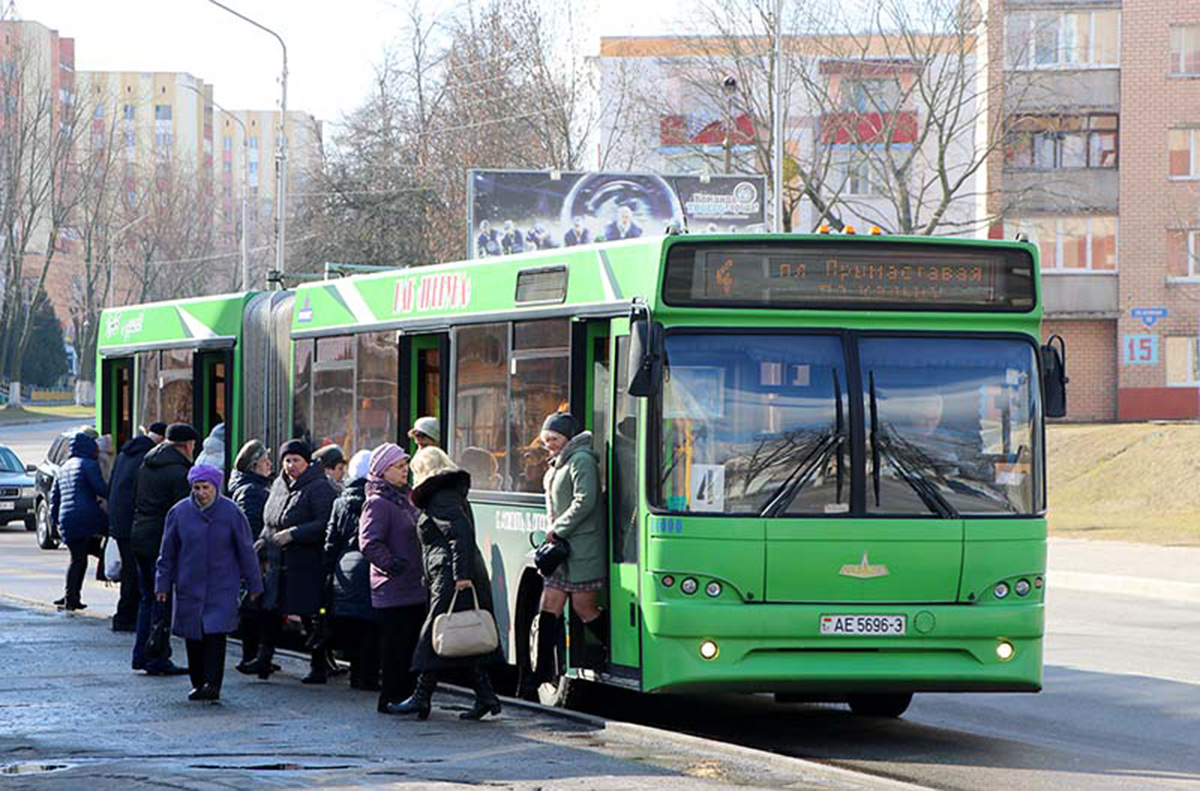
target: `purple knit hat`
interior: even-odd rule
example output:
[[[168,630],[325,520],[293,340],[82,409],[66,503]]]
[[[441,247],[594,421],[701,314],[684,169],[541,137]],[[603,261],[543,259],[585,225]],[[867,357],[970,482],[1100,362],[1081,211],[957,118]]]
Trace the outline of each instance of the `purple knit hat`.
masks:
[[[383,480],[383,473],[395,463],[409,459],[409,454],[399,446],[393,443],[384,443],[375,449],[371,455],[368,473],[368,480]]]
[[[219,491],[221,490],[223,483],[223,475],[222,471],[215,467],[205,464],[199,464],[190,468],[187,478],[189,485],[193,484],[198,480],[206,481]]]

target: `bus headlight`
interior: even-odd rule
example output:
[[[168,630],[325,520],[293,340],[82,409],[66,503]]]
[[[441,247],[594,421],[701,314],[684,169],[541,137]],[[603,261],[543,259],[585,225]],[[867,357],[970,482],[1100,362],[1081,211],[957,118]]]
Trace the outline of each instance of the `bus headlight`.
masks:
[[[1015,648],[1009,641],[1000,641],[996,647],[996,656],[1002,661],[1009,661],[1015,654]]]
[[[674,585],[675,579],[673,576],[668,574],[669,575],[665,575],[661,578],[661,582],[663,586],[669,588]]]
[[[714,598],[719,596],[722,592],[722,588],[719,582],[715,581],[710,581],[706,586],[705,590],[707,595]]]
[[[683,580],[680,584],[680,588],[683,593],[689,595],[695,594],[699,587],[696,579],[689,577]]]
[[[997,583],[993,590],[995,598],[1000,599],[1006,598],[1010,591],[1008,584],[1004,582]]]
[[[706,660],[714,660],[719,654],[719,647],[717,643],[711,639],[707,639],[702,642],[699,647],[699,652],[701,657]]]
[[[1014,586],[1014,590],[1018,596],[1024,597],[1029,594],[1031,587],[1029,580],[1025,579],[1019,579]]]

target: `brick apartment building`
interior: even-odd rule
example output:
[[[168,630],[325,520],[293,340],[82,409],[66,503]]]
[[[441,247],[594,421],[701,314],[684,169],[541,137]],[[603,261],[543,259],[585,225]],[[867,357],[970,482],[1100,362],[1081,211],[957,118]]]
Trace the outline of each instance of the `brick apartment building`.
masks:
[[[1060,334],[1067,342],[1070,381],[1070,420],[1200,418],[1200,133],[1200,3],[1169,0],[1008,0],[1005,8],[1004,74],[1037,72],[1041,90],[1026,92],[1018,101],[1023,116],[1014,127],[1002,165],[992,170],[1008,193],[1041,186],[1022,200],[1020,214],[1005,221],[1004,237],[1023,230],[1041,249],[1048,334]]]

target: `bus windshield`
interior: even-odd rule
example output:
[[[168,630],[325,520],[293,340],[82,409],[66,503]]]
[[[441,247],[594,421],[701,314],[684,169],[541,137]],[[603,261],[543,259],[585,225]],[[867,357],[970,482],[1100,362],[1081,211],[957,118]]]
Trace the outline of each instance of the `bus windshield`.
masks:
[[[861,337],[857,347],[862,409],[851,410],[846,344],[841,334],[701,334],[668,332],[666,373],[662,392],[657,476],[653,487],[658,507],[677,513],[724,513],[768,518],[790,516],[915,516],[949,518],[971,515],[1029,515],[1042,509],[1041,435],[1035,351],[1031,343],[1011,338]],[[865,501],[855,508],[851,499],[852,457],[864,458]],[[851,442],[863,442],[863,454],[851,453]]]

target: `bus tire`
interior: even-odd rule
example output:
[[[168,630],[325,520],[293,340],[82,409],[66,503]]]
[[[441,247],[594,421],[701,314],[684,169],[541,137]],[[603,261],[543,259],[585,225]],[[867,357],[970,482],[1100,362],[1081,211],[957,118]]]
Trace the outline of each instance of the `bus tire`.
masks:
[[[868,717],[885,718],[897,718],[904,714],[912,701],[913,693],[874,694],[852,695],[848,696],[847,701],[851,710],[855,715]]]

